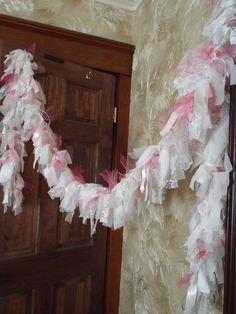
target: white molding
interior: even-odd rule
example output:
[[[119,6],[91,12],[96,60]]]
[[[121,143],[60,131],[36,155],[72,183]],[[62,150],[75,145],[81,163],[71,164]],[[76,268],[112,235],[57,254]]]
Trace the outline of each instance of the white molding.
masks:
[[[104,3],[109,5],[116,6],[116,7],[132,11],[135,11],[138,7],[141,1],[142,0],[95,0],[98,2]]]

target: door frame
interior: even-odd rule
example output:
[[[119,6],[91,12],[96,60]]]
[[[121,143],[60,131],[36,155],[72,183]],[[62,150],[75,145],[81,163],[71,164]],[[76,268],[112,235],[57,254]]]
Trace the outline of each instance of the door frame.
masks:
[[[225,273],[224,296],[224,314],[232,314],[236,313],[236,142],[235,138],[236,130],[236,85],[230,86],[230,107],[229,130],[229,149],[228,147],[229,156],[233,166],[233,170],[230,174],[230,182],[228,190],[227,204],[226,217],[226,244],[225,267]]]
[[[66,45],[68,49],[59,56],[64,57],[68,60],[78,63],[85,66],[114,74],[117,78],[116,91],[117,122],[114,126],[113,151],[112,160],[112,168],[117,169],[121,172],[125,171],[120,164],[120,154],[127,155],[129,119],[130,97],[131,83],[132,65],[134,49],[133,45],[122,43],[60,28],[0,14],[0,39],[9,39],[8,35],[8,31],[14,29],[16,41],[24,43],[27,42],[29,46],[35,42],[38,48],[42,48],[50,54],[50,46],[58,47],[58,51],[60,51],[60,45]],[[119,307],[120,284],[122,253],[123,231],[124,230],[120,229],[115,231],[108,230],[107,249],[106,271],[105,284],[104,309],[104,314],[117,314]],[[45,40],[45,36],[50,37],[50,45]],[[17,35],[17,30],[21,30],[21,36]],[[21,37],[24,32],[24,38]]]

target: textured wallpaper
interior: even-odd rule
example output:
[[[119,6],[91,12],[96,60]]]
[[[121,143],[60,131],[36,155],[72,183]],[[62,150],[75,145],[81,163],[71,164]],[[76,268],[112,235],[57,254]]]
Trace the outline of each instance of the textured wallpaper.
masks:
[[[130,42],[132,41],[131,34],[133,15],[127,11],[107,6],[94,0],[0,0],[0,13],[6,14],[40,22],[73,30],[77,30],[85,33],[89,33],[97,36],[114,39],[119,41]]]
[[[133,69],[130,121],[129,144],[129,149],[156,143],[159,138],[158,132],[160,127],[156,120],[156,114],[172,102],[176,94],[173,85],[172,68],[188,49],[204,39],[199,35],[211,12],[212,8],[208,6],[206,0],[144,0],[135,13],[131,13],[104,5],[92,0],[0,0],[0,12],[6,14],[34,20],[49,24],[126,42],[134,43],[136,47]],[[166,196],[166,201],[163,206],[143,206],[143,210],[138,213],[134,221],[127,223],[124,229],[123,257],[121,285],[120,314],[182,314],[186,287],[179,286],[178,282],[181,277],[188,273],[188,265],[185,261],[186,249],[184,244],[188,236],[188,224],[194,199],[194,195],[188,187],[188,179],[181,183],[178,191],[169,191]],[[222,304],[218,304],[211,307],[211,313],[222,313]]]

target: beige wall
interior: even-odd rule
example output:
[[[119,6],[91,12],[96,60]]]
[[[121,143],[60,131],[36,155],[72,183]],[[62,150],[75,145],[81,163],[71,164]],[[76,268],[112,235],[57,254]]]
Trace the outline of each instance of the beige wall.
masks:
[[[99,5],[93,0],[4,0],[0,0],[0,12],[39,21],[46,23],[135,44],[136,50],[134,58],[129,143],[129,149],[154,143],[159,140],[158,127],[155,118],[157,111],[165,107],[173,100],[175,93],[173,86],[173,79],[170,74],[170,70],[183,55],[186,50],[202,40],[200,36],[201,31],[211,12],[211,8],[207,7],[206,0],[143,0],[136,13],[127,13],[121,10],[112,9],[104,5]],[[178,280],[184,275],[188,273],[188,265],[185,261],[186,250],[184,244],[188,235],[188,223],[194,198],[188,187],[188,180],[181,183],[178,191],[170,191],[167,196],[163,207],[149,206],[143,209],[136,217],[134,221],[127,223],[124,230],[123,262],[122,267],[120,314],[142,314],[146,313],[155,314],[177,314],[182,313],[182,303],[184,299],[184,288],[177,285]],[[218,311],[213,305],[211,313],[222,313],[221,304]],[[199,1],[199,7],[195,6]]]

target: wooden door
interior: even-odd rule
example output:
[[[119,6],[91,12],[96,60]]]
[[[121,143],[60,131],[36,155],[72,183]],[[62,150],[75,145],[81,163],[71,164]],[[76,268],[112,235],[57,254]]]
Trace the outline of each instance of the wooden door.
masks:
[[[0,314],[69,314],[102,313],[103,309],[105,278],[107,229],[98,225],[96,235],[90,238],[90,226],[82,224],[76,211],[71,225],[64,221],[65,216],[58,211],[59,204],[57,200],[52,201],[47,194],[48,188],[43,178],[37,172],[32,170],[33,158],[32,145],[27,145],[28,156],[23,177],[28,184],[24,192],[24,201],[23,212],[15,217],[11,211],[4,215],[0,209]],[[85,179],[89,182],[100,182],[99,172],[105,168],[111,168],[112,157],[113,113],[115,102],[115,93],[116,79],[114,75],[83,66],[60,57],[60,53],[47,54],[42,50],[37,52],[35,59],[45,66],[46,72],[38,76],[47,97],[47,105],[53,117],[52,127],[55,132],[61,135],[62,143],[62,148],[67,148],[71,153],[74,167],[83,167]],[[1,59],[15,44],[1,41]]]

